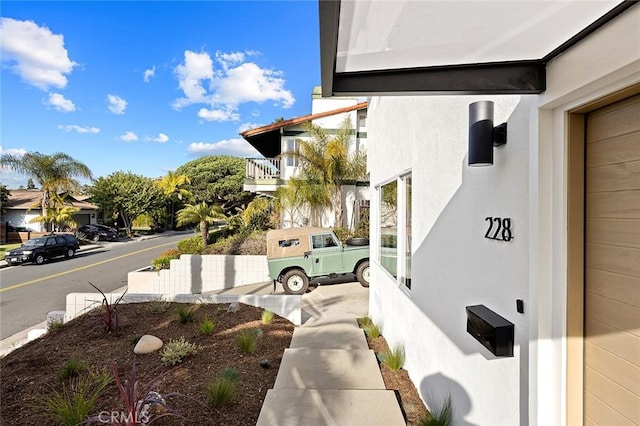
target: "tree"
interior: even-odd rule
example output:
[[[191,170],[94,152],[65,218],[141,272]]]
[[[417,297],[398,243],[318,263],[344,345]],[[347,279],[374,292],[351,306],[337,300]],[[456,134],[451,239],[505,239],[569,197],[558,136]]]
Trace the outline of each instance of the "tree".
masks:
[[[48,208],[45,215],[38,216],[30,220],[30,223],[40,223],[51,224],[52,230],[54,231],[61,231],[68,227],[69,228],[74,228],[78,225],[72,217],[81,210],[79,208],[67,205],[56,205],[56,206]]]
[[[238,208],[243,208],[255,197],[250,193],[243,190],[245,171],[245,160],[239,157],[223,156],[206,156],[186,163],[175,170],[176,175],[187,175],[191,183],[184,187],[193,195],[196,202],[204,202],[208,204],[216,204],[222,206],[224,211],[235,213]]]
[[[178,226],[181,226],[193,223],[199,223],[200,230],[204,246],[208,245],[208,233],[209,225],[213,223],[215,219],[221,219],[225,218],[224,214],[219,206],[209,206],[204,202],[196,205],[188,204],[182,209],[178,211],[177,217],[178,221]]]
[[[44,216],[50,207],[50,200],[53,194],[57,194],[61,192],[72,192],[80,185],[76,178],[83,178],[92,179],[92,174],[90,170],[87,166],[64,153],[60,152],[49,155],[42,154],[38,152],[24,154],[22,157],[9,154],[3,154],[0,158],[0,165],[7,166],[16,171],[30,176],[36,180],[39,184],[43,193],[41,208]]]
[[[366,154],[362,151],[355,151],[351,147],[353,133],[350,119],[346,117],[341,124],[336,135],[331,139],[321,127],[310,122],[305,124],[306,131],[311,135],[311,139],[306,140],[298,139],[299,149],[298,151],[284,153],[283,155],[298,159],[301,170],[300,178],[309,182],[307,190],[307,195],[318,202],[318,206],[322,205],[325,201],[319,186],[324,186],[330,193],[330,204],[334,206],[335,226],[343,226],[342,188],[344,184],[364,178],[367,174],[366,165]]]
[[[163,207],[165,200],[164,193],[152,179],[128,172],[117,171],[107,176],[98,178],[90,189],[91,200],[103,210],[119,215],[123,220],[127,233],[131,234],[132,221],[138,216],[144,213],[151,213]]]
[[[10,192],[4,184],[0,184],[0,214],[4,217],[5,213],[5,209],[6,203],[11,195]]]
[[[35,189],[36,187],[34,183],[32,178],[29,178],[27,182],[27,187],[25,187],[29,190]]]
[[[161,180],[157,182],[158,186],[163,190],[165,196],[171,202],[171,227],[173,230],[175,221],[174,216],[175,201],[177,200],[182,201],[184,198],[191,197],[191,193],[187,189],[183,188],[186,185],[190,184],[191,182],[188,176],[183,174],[180,175],[170,170]]]

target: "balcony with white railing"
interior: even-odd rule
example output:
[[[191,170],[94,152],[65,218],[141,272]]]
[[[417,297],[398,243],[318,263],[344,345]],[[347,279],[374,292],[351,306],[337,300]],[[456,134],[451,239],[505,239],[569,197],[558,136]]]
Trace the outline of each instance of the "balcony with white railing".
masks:
[[[246,158],[245,164],[246,166],[244,190],[252,192],[271,192],[275,190],[284,183],[282,179],[282,160],[278,158]]]

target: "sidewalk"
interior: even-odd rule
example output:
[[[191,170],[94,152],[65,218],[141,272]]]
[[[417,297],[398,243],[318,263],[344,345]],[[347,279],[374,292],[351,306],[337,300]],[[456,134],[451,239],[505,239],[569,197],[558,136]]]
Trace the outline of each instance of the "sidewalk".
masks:
[[[322,285],[303,297],[303,314],[307,319],[303,326],[296,328],[289,348],[285,350],[279,369],[274,388],[268,391],[257,422],[257,426],[270,426],[371,425],[390,426],[406,424],[394,391],[386,390],[374,352],[369,349],[363,331],[359,328],[356,318],[366,315],[368,310],[368,290],[355,283]]]

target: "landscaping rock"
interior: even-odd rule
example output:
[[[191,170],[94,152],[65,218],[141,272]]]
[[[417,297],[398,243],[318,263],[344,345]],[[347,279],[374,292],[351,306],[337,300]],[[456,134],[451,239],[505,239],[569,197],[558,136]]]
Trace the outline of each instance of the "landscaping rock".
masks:
[[[236,302],[229,304],[229,306],[227,312],[235,313],[236,312],[239,310],[239,304]]]
[[[152,335],[144,335],[139,340],[134,348],[134,354],[146,354],[151,353],[160,349],[163,345],[163,341],[157,337]]]

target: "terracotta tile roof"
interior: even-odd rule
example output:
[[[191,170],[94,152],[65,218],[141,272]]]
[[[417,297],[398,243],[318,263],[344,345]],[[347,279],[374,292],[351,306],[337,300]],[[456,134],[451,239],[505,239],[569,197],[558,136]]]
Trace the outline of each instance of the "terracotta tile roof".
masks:
[[[6,209],[24,209],[37,208],[39,211],[39,206],[41,203],[43,193],[38,190],[17,190],[11,189],[8,200],[3,207]],[[86,201],[80,201],[69,195],[66,200],[73,206],[86,210],[98,210],[97,206]]]
[[[273,123],[269,125],[247,130],[239,134],[244,138],[246,138],[275,130],[288,126],[302,123],[314,120],[320,118],[330,116],[361,109],[367,108],[367,102],[363,102],[347,107],[346,107],[314,114],[310,114],[294,118]]]

